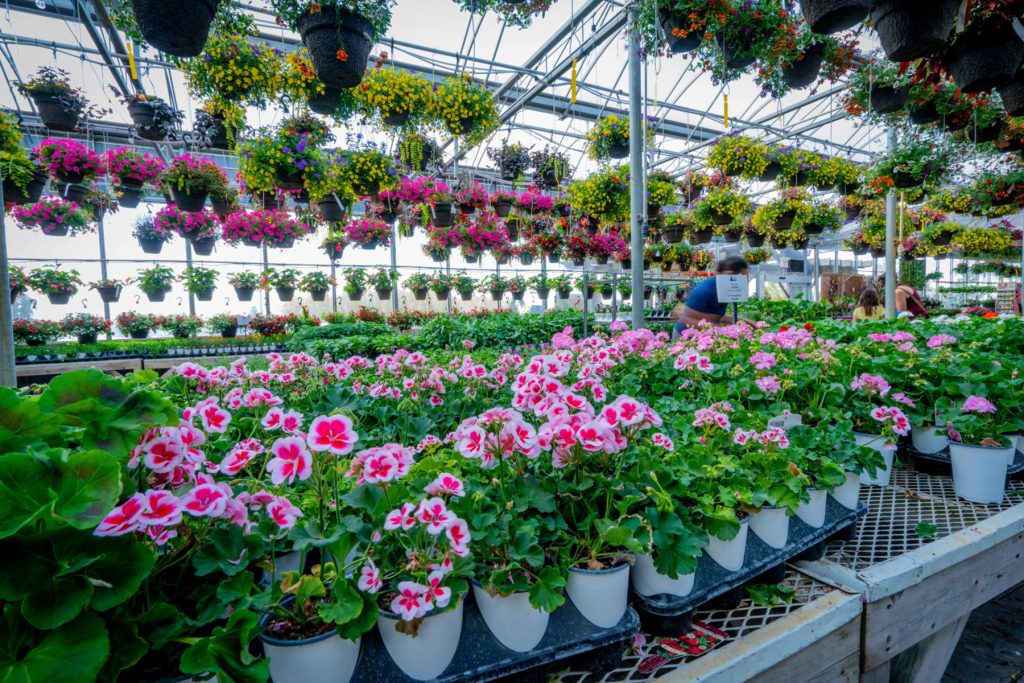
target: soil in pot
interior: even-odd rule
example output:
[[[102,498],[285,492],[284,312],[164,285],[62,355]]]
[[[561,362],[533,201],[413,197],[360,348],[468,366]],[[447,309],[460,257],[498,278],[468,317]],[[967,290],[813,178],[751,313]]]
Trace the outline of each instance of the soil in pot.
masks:
[[[872,111],[881,114],[893,113],[902,109],[907,99],[908,91],[907,87],[878,86],[874,86],[871,91],[870,96],[870,104]]]
[[[298,21],[298,27],[303,43],[308,50],[318,77],[327,87],[350,88],[359,85],[363,78],[374,37],[373,25],[362,16],[344,8],[327,6],[318,12],[303,14]],[[339,59],[339,54],[345,55],[345,60]]]
[[[206,193],[193,194],[179,190],[171,187],[171,191],[174,203],[181,211],[190,212],[198,212],[202,211],[205,205],[207,197]]]
[[[58,96],[41,93],[31,95],[42,122],[48,129],[70,132],[76,130],[80,117],[80,110],[68,108]]]
[[[340,683],[346,683],[351,679],[359,659],[360,642],[343,639],[335,632],[331,624],[315,624],[304,633],[301,628],[287,631],[287,638],[282,638],[272,621],[268,621],[260,637],[265,653],[268,658],[271,676],[275,683],[305,683],[322,678],[325,671],[331,671],[331,679]]]
[[[871,8],[872,3],[868,0],[800,0],[801,11],[808,25],[814,33],[823,34],[831,34],[854,27],[866,17]]]
[[[871,19],[887,58],[895,62],[912,61],[935,53],[945,45],[952,31],[960,0],[937,0],[929,2],[922,0],[876,0],[871,12]]]
[[[821,43],[816,43],[809,46],[803,54],[802,58],[787,67],[782,67],[782,76],[787,85],[792,89],[800,89],[811,85],[818,77],[825,55],[825,46]]]
[[[194,57],[199,55],[206,43],[212,21],[220,0],[177,0],[171,3],[164,0],[130,0],[140,31],[150,45],[166,53],[181,57]]]

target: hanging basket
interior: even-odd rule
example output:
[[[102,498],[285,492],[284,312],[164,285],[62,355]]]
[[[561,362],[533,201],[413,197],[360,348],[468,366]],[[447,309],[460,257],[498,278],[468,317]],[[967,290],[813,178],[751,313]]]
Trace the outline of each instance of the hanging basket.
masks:
[[[79,109],[68,106],[59,96],[42,93],[35,93],[32,97],[43,124],[49,129],[68,132],[76,130],[81,114]]]
[[[242,302],[248,302],[252,300],[256,289],[252,287],[234,287],[238,300]]]
[[[325,301],[328,290],[326,289],[316,289],[308,292],[312,300],[316,302],[321,302]]]
[[[176,0],[172,3],[165,0],[131,0],[137,24],[143,36],[149,44],[163,52],[180,57],[195,57],[200,54],[207,41],[211,24],[219,4],[221,0]]]
[[[138,242],[143,252],[147,254],[159,254],[162,250],[165,241],[159,238],[145,238],[139,237]]]
[[[997,140],[1002,130],[1004,124],[1003,120],[998,120],[990,126],[984,127],[976,127],[970,124],[966,128],[966,134],[969,140],[975,143],[991,142]]]
[[[756,59],[755,55],[742,46],[736,44],[720,35],[715,38],[722,52],[724,65],[730,69],[742,70],[753,64]]]
[[[811,45],[806,49],[801,58],[789,65],[782,68],[782,76],[787,85],[792,89],[800,89],[808,86],[816,81],[820,72],[825,55],[825,45],[821,43],[816,43]]]
[[[511,211],[512,206],[511,202],[503,201],[494,203],[493,206],[495,213],[498,217],[503,218],[507,217]]]
[[[212,300],[214,292],[213,286],[208,288],[194,292],[196,299],[200,301],[208,302]]]
[[[360,84],[364,75],[374,36],[373,25],[362,16],[339,6],[327,6],[316,12],[304,12],[298,20],[297,24],[302,41],[308,50],[318,79],[328,87],[351,88]]]
[[[317,203],[317,208],[320,215],[326,223],[339,223],[344,222],[347,218],[347,213],[343,205],[332,197],[320,199]]]
[[[879,86],[875,86],[871,88],[870,97],[870,107],[873,112],[880,114],[886,114],[896,112],[903,108],[906,102],[908,94],[908,87]]]
[[[619,159],[629,156],[629,148],[628,144],[614,143],[609,146],[609,154],[610,158]]]
[[[946,62],[947,69],[961,91],[965,93],[977,93],[1008,84],[1015,76],[1024,57],[1024,43],[1015,33],[1010,23],[991,24],[970,30],[970,35],[961,34],[951,47]]]
[[[871,12],[871,19],[884,52],[889,59],[895,62],[911,61],[934,54],[946,44],[954,25],[960,0],[876,0]]]
[[[411,115],[411,111],[407,111],[403,112],[394,112],[382,117],[383,122],[388,126],[397,127],[402,127],[407,123]]]
[[[684,228],[677,226],[670,226],[672,227],[667,227],[662,230],[662,240],[666,243],[673,244],[682,242],[684,235]]]
[[[137,208],[141,200],[142,196],[140,191],[138,188],[130,187],[123,187],[120,195],[118,199],[119,206],[123,208]]]
[[[856,26],[867,16],[872,4],[870,0],[800,0],[800,8],[806,22],[813,32],[819,34],[833,34]]]
[[[713,223],[718,226],[730,224],[733,220],[733,216],[727,213],[711,210],[710,216]],[[709,241],[711,230],[701,230],[694,233],[697,235],[703,235],[707,234],[709,239],[702,240],[705,242]]]
[[[17,187],[12,180],[4,176],[3,183],[3,194],[5,203],[24,204],[28,204],[38,202],[41,197],[46,185],[47,177],[45,174],[36,172],[24,191]]]
[[[388,287],[384,288],[380,287],[375,287],[374,290],[378,299],[382,301],[390,299],[393,289],[392,287]]]
[[[192,239],[189,240],[193,251],[196,255],[203,256],[207,256],[211,255],[216,243],[216,238],[212,237]]]
[[[56,305],[64,305],[68,304],[72,295],[71,293],[63,292],[61,293],[48,293],[47,297],[50,303]]]
[[[684,37],[680,37],[674,34],[674,30],[678,29],[687,24],[686,18],[663,8],[660,12],[660,23],[671,51],[676,54],[684,54],[694,50],[700,46],[702,37],[700,33],[690,32]]]
[[[325,86],[325,93],[308,98],[308,105],[313,112],[326,116],[334,114],[338,109],[341,96],[344,89],[340,88]]]
[[[1018,72],[1016,78],[1005,85],[997,89],[1008,116],[1014,117],[1024,115],[1024,74]]]
[[[418,289],[413,291],[414,299],[418,301],[422,301],[426,300],[430,289]]]
[[[473,297],[473,291],[460,291],[459,294],[462,301],[471,301]]]
[[[765,242],[765,237],[762,235],[750,233],[745,236],[745,239],[749,247],[754,248],[758,248],[763,246]]]
[[[103,302],[108,303],[115,303],[119,301],[122,289],[123,288],[119,285],[111,287],[98,287],[96,290]]]
[[[454,223],[454,215],[451,203],[438,203],[433,208],[433,222],[434,226],[441,228],[451,227]]]
[[[908,117],[911,122],[918,125],[926,125],[939,120],[940,116],[933,100],[916,106],[908,106],[907,111]]]
[[[192,193],[179,190],[175,188],[170,188],[174,203],[181,211],[194,213],[202,211],[205,205],[207,197],[207,193]]]
[[[361,287],[360,289],[351,290],[346,292],[348,297],[350,301],[360,301],[363,295],[364,291]]]
[[[795,218],[796,212],[795,210],[788,210],[781,213],[772,226],[777,230],[787,230],[792,227],[793,222]]]
[[[295,287],[279,286],[274,288],[281,302],[289,302],[293,300],[295,292]]]
[[[163,302],[169,290],[159,290],[161,291],[149,292],[145,292],[146,295],[149,301],[156,303]]]

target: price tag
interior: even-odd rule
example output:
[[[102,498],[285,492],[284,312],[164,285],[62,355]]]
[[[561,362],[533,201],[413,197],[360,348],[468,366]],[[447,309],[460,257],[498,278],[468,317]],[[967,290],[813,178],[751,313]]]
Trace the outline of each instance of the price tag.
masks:
[[[717,296],[719,303],[736,303],[748,301],[749,295],[748,278],[743,275],[716,275],[716,280]]]
[[[252,318],[251,316],[242,315],[238,315],[236,318],[238,326],[243,327],[247,327],[250,325]]]

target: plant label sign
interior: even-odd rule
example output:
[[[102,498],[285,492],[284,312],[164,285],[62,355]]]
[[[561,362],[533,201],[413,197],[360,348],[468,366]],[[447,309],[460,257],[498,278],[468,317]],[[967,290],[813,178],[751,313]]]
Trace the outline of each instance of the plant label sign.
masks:
[[[720,303],[736,303],[748,301],[749,296],[748,291],[748,277],[741,275],[716,275],[716,280],[717,296]]]

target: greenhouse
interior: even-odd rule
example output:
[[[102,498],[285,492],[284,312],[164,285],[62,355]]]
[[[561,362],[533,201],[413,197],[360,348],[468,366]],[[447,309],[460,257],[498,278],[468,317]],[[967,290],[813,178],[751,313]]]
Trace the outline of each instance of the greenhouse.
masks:
[[[0,680],[30,683],[308,683],[715,681],[1009,682],[1024,676],[1024,274],[1024,0],[217,0],[5,0],[0,11],[0,197],[0,278],[0,465]]]

